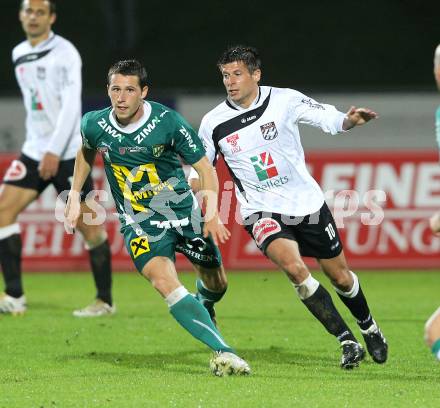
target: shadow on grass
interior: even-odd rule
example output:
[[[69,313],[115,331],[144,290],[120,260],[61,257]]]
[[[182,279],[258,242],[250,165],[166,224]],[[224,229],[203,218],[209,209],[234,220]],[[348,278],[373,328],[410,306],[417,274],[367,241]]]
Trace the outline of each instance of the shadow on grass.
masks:
[[[314,354],[308,353],[293,352],[279,347],[271,347],[264,349],[241,349],[240,354],[254,367],[253,376],[263,378],[267,377],[284,379],[288,378],[315,379],[326,377],[330,380],[340,381],[341,377],[348,375],[350,381],[398,381],[414,382],[437,381],[438,373],[411,373],[399,370],[395,365],[389,365],[380,366],[369,360],[362,362],[360,368],[348,372],[339,368],[339,353],[326,358],[320,351]],[[184,352],[156,353],[142,354],[111,352],[92,352],[76,355],[66,355],[60,358],[61,361],[87,360],[109,364],[118,367],[133,369],[167,370],[177,373],[206,375],[208,356],[198,350],[189,350]],[[279,366],[278,370],[273,370],[273,365]],[[254,366],[258,366],[257,371]]]
[[[66,355],[61,358],[62,361],[83,360],[88,360],[96,362],[101,362],[113,365],[117,367],[124,367],[132,369],[148,369],[161,370],[168,369],[176,372],[189,373],[197,373],[206,374],[206,366],[201,365],[201,354],[200,350],[190,350],[183,352],[144,354],[109,352],[89,352],[84,354],[74,355]],[[208,360],[208,356],[205,358]]]
[[[132,369],[146,369],[161,370],[165,369],[180,372],[188,373],[188,372],[205,374],[207,369],[203,365],[203,361],[208,361],[208,356],[204,357],[200,350],[191,350],[183,352],[160,353],[148,354],[142,354],[111,352],[89,352],[84,354],[74,355],[65,355],[59,359],[63,361],[82,360],[95,361]],[[303,354],[290,352],[278,347],[271,347],[267,349],[252,349],[240,350],[240,354],[250,362],[250,364],[257,363],[260,365],[274,364],[278,365],[291,366],[295,371],[300,367],[309,367],[307,368],[326,367],[333,368],[338,364],[337,357],[333,359],[322,357],[316,354]],[[270,377],[277,377],[271,368],[270,373]],[[281,374],[280,378],[286,377]],[[260,371],[260,375],[265,373]]]

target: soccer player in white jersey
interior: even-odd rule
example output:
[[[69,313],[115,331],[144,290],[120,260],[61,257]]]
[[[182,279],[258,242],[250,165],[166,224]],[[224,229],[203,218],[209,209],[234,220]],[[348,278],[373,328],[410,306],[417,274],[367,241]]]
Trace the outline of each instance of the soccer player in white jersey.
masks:
[[[440,359],[440,308],[438,308],[425,324],[425,339],[432,352],[439,361]],[[440,91],[440,43],[436,49],[434,55],[434,75],[438,90]],[[440,235],[440,212],[438,212],[431,217],[430,222],[431,229],[434,234]],[[435,126],[436,130],[436,139],[440,149],[440,105],[436,112]]]
[[[342,347],[341,368],[355,368],[364,357],[365,351],[336,309],[329,292],[311,275],[301,256],[314,257],[331,281],[338,295],[357,320],[369,352],[375,362],[382,363],[386,362],[388,346],[378,326],[372,317],[357,276],[348,267],[335,223],[319,186],[307,170],[297,124],[303,123],[318,127],[326,132],[335,134],[363,124],[378,116],[369,109],[352,107],[346,114],[338,111],[332,106],[319,103],[295,90],[259,86],[261,75],[261,62],[256,49],[249,47],[238,46],[228,49],[222,56],[218,64],[227,93],[227,99],[204,116],[198,133],[204,143],[208,157],[214,164],[219,154],[223,156],[235,184],[235,189],[245,227],[251,235],[262,252],[286,273],[300,298],[309,310],[340,343]],[[198,179],[193,171],[190,176],[193,189],[198,191]]]
[[[81,58],[75,47],[69,41],[51,32],[51,26],[56,21],[55,4],[52,0],[23,0],[20,7],[19,18],[27,39],[13,49],[12,56],[16,77],[22,93],[26,112],[26,137],[20,157],[12,162],[4,177],[0,193],[0,261],[5,282],[5,293],[0,296],[0,313],[22,314],[26,309],[26,301],[23,289],[21,274],[21,245],[20,229],[17,219],[18,215],[52,183],[59,193],[65,190],[70,190],[70,179],[73,175],[74,159],[81,142],[80,129],[81,107]],[[80,317],[97,316],[114,313],[111,292],[111,255],[105,229],[101,226],[89,225],[82,222],[77,225],[84,238],[90,257],[90,261],[97,290],[97,296],[95,302],[86,308],[74,311],[74,315]],[[83,197],[94,188],[90,177],[83,188]],[[82,208],[83,212],[93,213],[83,201]]]

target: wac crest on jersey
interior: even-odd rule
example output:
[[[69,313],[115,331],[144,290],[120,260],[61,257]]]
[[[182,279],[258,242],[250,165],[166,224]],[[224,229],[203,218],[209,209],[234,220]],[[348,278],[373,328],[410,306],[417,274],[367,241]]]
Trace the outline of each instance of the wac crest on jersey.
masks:
[[[270,122],[268,123],[260,126],[260,127],[263,137],[266,140],[271,140],[275,139],[278,135],[278,131],[274,122]]]

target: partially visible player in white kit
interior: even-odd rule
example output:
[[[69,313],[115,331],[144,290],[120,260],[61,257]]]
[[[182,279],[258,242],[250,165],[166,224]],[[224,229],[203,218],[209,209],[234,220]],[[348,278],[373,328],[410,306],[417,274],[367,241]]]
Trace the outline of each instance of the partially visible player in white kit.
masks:
[[[440,306],[427,321],[425,327],[425,339],[435,357],[440,361]],[[440,43],[436,49],[434,55],[434,76],[438,90],[440,91]],[[438,212],[432,216],[430,220],[430,225],[432,232],[438,236],[440,236],[440,212]],[[435,124],[437,144],[440,150],[440,106],[436,110]]]
[[[334,220],[324,200],[324,196],[319,186],[307,170],[298,128],[299,122],[320,128],[325,132],[335,134],[365,123],[378,116],[369,109],[351,107],[347,114],[338,111],[332,106],[319,103],[297,91],[266,86],[259,86],[261,75],[261,62],[256,48],[237,46],[229,49],[223,54],[218,64],[228,96],[226,100],[204,116],[198,133],[205,145],[207,157],[214,163],[220,153],[223,157],[234,181],[236,195],[241,207],[241,213],[246,230],[251,234],[260,250],[285,272],[295,288],[299,297],[310,311],[340,343],[342,347],[341,368],[352,368],[358,366],[366,353],[338,312],[329,293],[310,273],[301,257],[307,256],[316,258],[325,274],[329,277],[338,295],[357,320],[369,352],[375,362],[382,363],[386,362],[388,347],[386,341],[371,314],[357,277],[348,267]],[[193,190],[198,191],[197,175],[192,171],[190,177]]]
[[[81,107],[81,58],[75,47],[68,41],[52,32],[51,27],[56,18],[54,0],[23,0],[20,7],[19,18],[27,39],[13,49],[12,56],[16,77],[22,93],[26,112],[26,138],[20,157],[12,162],[4,177],[0,192],[0,261],[5,282],[5,293],[0,295],[0,313],[23,314],[26,309],[26,301],[23,289],[21,274],[21,246],[20,227],[17,221],[18,215],[52,183],[59,193],[65,190],[70,190],[70,180],[73,174],[74,160],[81,143],[80,129]],[[84,238],[90,257],[90,261],[97,290],[96,301],[86,308],[74,311],[76,317],[88,317],[114,313],[111,292],[111,255],[105,229],[101,226],[89,225],[81,221],[78,227]],[[90,177],[84,187],[83,193],[84,197],[94,188]],[[93,213],[83,201],[82,212]]]

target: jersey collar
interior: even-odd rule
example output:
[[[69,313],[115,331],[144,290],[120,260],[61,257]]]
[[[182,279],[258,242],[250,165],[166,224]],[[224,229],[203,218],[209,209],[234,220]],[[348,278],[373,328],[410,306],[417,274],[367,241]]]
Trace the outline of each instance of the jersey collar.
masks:
[[[33,48],[29,41],[28,43],[31,49],[36,50],[42,49],[46,47],[47,47],[47,45],[53,41],[55,37],[55,35],[53,31],[50,31],[48,38],[40,43],[39,43],[34,47]]]
[[[231,108],[237,110],[247,110],[253,108],[259,103],[261,95],[261,89],[259,85],[258,90],[258,95],[250,105],[248,108],[243,108],[240,106],[236,104],[231,100],[228,97],[226,100],[226,104]]]
[[[111,110],[109,114],[109,119],[111,123],[115,128],[124,133],[133,133],[145,124],[148,120],[151,114],[152,108],[150,104],[146,101],[144,101],[143,108],[143,114],[141,118],[137,121],[133,123],[128,124],[127,126],[123,126],[116,121],[114,114],[114,109]]]

